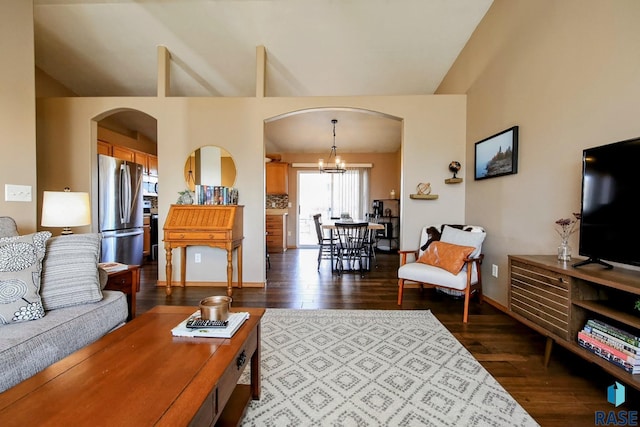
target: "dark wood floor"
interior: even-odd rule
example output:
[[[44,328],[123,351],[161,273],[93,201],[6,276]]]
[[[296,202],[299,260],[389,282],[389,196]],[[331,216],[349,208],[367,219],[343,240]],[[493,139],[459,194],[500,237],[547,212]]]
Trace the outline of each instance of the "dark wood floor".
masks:
[[[462,301],[437,293],[432,289],[406,288],[402,306],[397,305],[397,280],[398,256],[391,254],[377,254],[378,267],[361,278],[356,274],[332,275],[328,261],[323,261],[319,273],[316,269],[316,250],[300,249],[270,255],[271,267],[268,271],[267,288],[234,289],[232,306],[309,309],[429,309],[522,406],[543,426],[584,426],[595,425],[595,411],[620,411],[639,410],[640,394],[627,387],[626,403],[616,408],[607,401],[607,389],[615,380],[596,366],[585,361],[560,347],[555,345],[548,368],[543,367],[544,338],[489,304],[479,305],[475,300],[471,303],[469,324],[462,324]],[[167,298],[164,288],[156,286],[157,268],[156,263],[149,263],[142,269],[141,288],[137,298],[137,313],[141,314],[156,305],[192,305],[195,309],[202,298],[212,295],[226,295],[226,287],[198,287],[174,288],[172,295]]]

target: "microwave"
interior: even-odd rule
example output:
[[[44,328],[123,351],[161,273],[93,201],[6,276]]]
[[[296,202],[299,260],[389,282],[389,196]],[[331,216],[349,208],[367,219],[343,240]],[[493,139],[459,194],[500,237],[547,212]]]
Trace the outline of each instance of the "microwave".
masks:
[[[158,182],[157,177],[144,176],[143,180],[143,184],[142,188],[143,192],[143,196],[157,196],[158,194]]]

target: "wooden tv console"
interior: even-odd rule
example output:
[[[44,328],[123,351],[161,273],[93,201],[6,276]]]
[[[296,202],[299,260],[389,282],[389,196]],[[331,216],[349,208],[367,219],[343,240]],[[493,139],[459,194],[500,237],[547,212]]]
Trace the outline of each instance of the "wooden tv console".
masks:
[[[634,388],[640,390],[640,374],[632,375],[615,365],[580,347],[577,340],[577,333],[581,331],[588,319],[598,319],[640,336],[640,312],[633,314],[633,304],[640,296],[640,272],[619,267],[609,270],[603,269],[601,265],[590,264],[577,268],[571,267],[576,261],[564,263],[551,255],[509,255],[509,285],[508,308],[511,316],[547,337],[544,364],[548,364],[554,342],[564,347],[583,358],[594,363],[616,378]]]

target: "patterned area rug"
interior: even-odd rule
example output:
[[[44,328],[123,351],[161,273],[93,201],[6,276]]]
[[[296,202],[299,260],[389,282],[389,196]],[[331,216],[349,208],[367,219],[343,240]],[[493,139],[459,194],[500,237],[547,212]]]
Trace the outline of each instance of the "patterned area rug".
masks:
[[[261,400],[251,402],[242,426],[538,426],[531,417],[428,310],[309,310],[267,309],[262,321],[262,389]]]

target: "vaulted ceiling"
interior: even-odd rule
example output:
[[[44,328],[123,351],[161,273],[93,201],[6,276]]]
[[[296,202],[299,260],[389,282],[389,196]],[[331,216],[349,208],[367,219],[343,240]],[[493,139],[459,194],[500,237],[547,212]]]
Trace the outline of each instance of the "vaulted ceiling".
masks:
[[[171,54],[171,96],[202,96],[249,97],[256,95],[256,46],[264,45],[267,53],[266,78],[266,96],[285,97],[396,95],[433,94],[491,4],[492,0],[131,0],[34,0],[35,52],[36,66],[80,96],[155,96],[157,84],[157,45],[165,45]],[[366,151],[394,151],[385,135],[370,122],[377,117],[346,110],[333,113],[338,120],[337,141],[345,152],[360,150],[359,146],[366,145]],[[304,130],[304,135],[313,135],[305,146],[307,151],[325,151],[331,136],[330,117],[316,113],[287,117],[288,125]],[[290,128],[267,124],[267,138],[282,152],[300,144],[299,131],[294,142]],[[349,136],[350,122],[361,120],[372,132],[362,129]],[[308,145],[317,140],[318,146]]]

